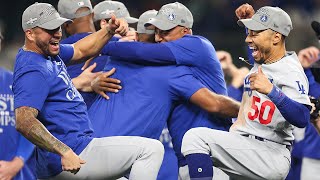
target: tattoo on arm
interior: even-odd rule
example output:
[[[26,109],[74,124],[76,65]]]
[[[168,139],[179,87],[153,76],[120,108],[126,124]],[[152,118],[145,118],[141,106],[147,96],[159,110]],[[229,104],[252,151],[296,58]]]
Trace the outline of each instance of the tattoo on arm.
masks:
[[[60,141],[51,134],[40,121],[36,118],[38,115],[38,110],[30,107],[22,106],[24,107],[20,107],[15,110],[16,120],[16,129],[24,136],[30,141],[36,145],[51,152],[61,155],[62,155],[71,148],[69,147]]]

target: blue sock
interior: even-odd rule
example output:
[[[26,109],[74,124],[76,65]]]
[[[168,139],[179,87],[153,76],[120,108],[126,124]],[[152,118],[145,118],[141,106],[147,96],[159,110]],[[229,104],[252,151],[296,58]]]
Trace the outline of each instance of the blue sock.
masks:
[[[190,154],[186,156],[186,160],[189,168],[189,174],[191,179],[212,180],[213,176],[213,164],[211,159],[209,155],[205,154],[197,153],[195,154]]]

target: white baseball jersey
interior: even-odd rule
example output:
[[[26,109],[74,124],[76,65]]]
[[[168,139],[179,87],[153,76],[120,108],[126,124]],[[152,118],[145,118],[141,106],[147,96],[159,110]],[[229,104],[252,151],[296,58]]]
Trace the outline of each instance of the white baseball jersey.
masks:
[[[256,91],[251,91],[250,86],[249,75],[258,71],[259,64],[255,64],[244,81],[244,93],[237,120],[231,128],[230,131],[236,132],[242,134],[248,134],[253,135],[275,142],[283,144],[290,145],[290,142],[294,140],[294,137],[292,131],[293,127],[282,115],[276,106],[267,96]],[[270,81],[276,86],[288,97],[293,100],[303,104],[310,105],[310,101],[308,96],[309,84],[306,76],[296,54],[293,52],[287,52],[286,56],[274,63],[270,64],[262,64],[262,72],[267,75]]]

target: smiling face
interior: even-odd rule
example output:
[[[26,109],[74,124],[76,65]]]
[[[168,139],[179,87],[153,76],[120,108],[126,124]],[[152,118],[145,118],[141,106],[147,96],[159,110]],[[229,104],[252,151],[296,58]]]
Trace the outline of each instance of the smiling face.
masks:
[[[62,35],[61,29],[60,27],[53,30],[48,30],[38,27],[28,30],[32,38],[30,38],[34,48],[32,49],[35,51],[46,56],[55,56],[59,54],[59,43],[61,39]]]
[[[245,40],[245,41],[249,46],[249,47],[252,51],[252,55],[256,62],[260,64],[264,63],[272,58],[273,46],[274,48],[273,40],[273,36],[275,32],[269,29],[265,30],[259,31],[248,30],[248,34]]]

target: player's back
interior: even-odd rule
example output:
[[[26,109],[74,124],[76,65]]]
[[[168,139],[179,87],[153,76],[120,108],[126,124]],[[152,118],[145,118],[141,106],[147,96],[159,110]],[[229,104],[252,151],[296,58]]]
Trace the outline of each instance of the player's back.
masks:
[[[122,80],[121,81],[122,90],[115,94],[109,92],[110,99],[107,100],[100,96],[96,98],[96,99],[89,111],[89,115],[92,120],[93,128],[97,136],[133,135],[151,138],[158,139],[164,127],[172,107],[172,103],[174,99],[169,90],[169,79],[173,76],[179,76],[180,71],[178,71],[176,66],[144,66],[136,64],[131,64],[114,60],[111,60],[105,67],[106,71],[114,67],[116,68],[116,72],[112,77]]]

